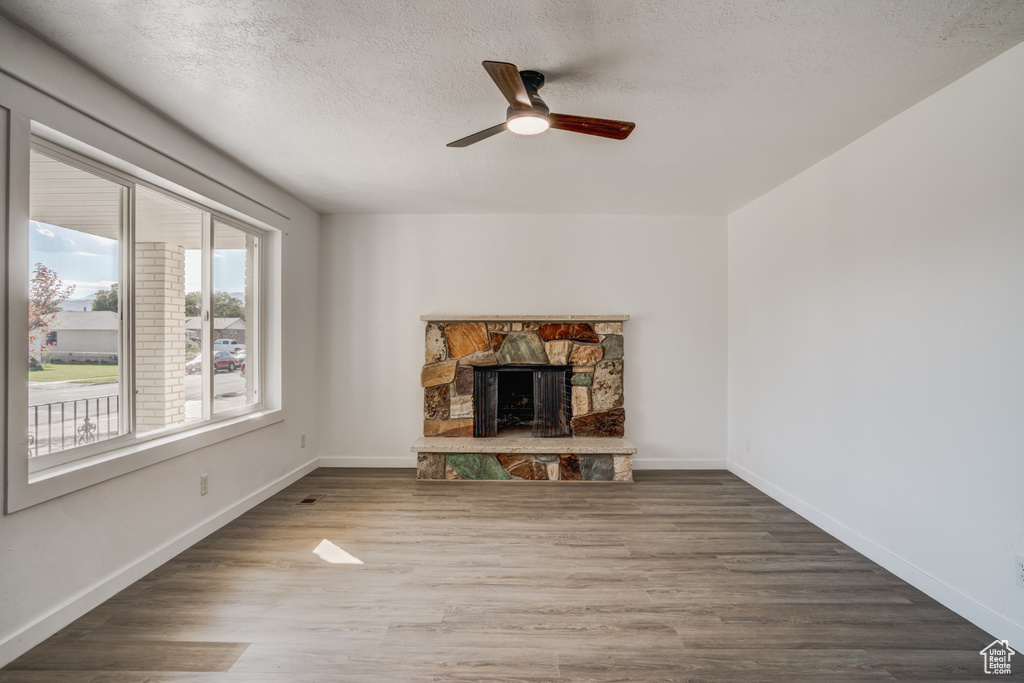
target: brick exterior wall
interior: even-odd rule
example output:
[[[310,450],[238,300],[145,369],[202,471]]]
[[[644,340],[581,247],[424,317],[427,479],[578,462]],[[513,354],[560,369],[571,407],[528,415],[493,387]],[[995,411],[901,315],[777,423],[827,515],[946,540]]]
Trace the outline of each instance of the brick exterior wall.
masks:
[[[136,243],[135,300],[136,406],[136,422],[139,433],[183,423],[185,419],[185,283],[184,250],[181,246],[164,243]]]

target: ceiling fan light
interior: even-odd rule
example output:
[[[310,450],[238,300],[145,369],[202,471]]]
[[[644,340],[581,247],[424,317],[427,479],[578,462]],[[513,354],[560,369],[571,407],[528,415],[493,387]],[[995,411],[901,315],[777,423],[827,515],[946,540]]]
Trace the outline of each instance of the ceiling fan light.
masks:
[[[550,124],[547,118],[541,115],[533,113],[528,113],[515,116],[507,120],[507,127],[511,132],[522,135],[533,135],[541,133],[549,128]]]

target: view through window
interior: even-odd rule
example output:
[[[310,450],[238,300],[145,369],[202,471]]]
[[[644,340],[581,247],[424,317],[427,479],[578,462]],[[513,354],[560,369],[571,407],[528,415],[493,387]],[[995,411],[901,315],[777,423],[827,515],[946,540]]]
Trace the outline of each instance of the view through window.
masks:
[[[216,414],[253,404],[255,400],[255,376],[258,368],[247,364],[249,352],[257,347],[254,303],[256,296],[255,264],[257,236],[216,220],[214,224],[213,279],[214,353],[216,368],[214,375],[214,396],[213,407]]]
[[[135,404],[136,426],[140,434],[203,419],[203,393],[200,371],[187,374],[189,370],[199,370],[203,325],[196,323],[189,329],[188,321],[201,313],[188,310],[187,292],[195,291],[197,303],[202,291],[202,250],[205,218],[203,211],[143,187],[138,187],[136,197],[136,219],[134,272],[135,290],[135,351],[136,385]]]
[[[38,458],[118,436],[128,427],[122,416],[122,328],[117,306],[118,286],[127,213],[128,187],[32,150],[31,155],[29,249],[29,323],[28,346],[29,378],[29,457]]]

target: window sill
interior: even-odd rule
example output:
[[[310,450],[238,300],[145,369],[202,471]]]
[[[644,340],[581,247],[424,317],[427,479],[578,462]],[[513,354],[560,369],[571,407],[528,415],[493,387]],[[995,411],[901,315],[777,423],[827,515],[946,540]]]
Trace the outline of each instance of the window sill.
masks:
[[[8,478],[5,513],[11,513],[196,450],[227,440],[283,420],[283,412],[279,409],[259,411],[201,426],[191,430],[137,442],[76,461],[53,467],[31,474],[27,474],[27,462]]]

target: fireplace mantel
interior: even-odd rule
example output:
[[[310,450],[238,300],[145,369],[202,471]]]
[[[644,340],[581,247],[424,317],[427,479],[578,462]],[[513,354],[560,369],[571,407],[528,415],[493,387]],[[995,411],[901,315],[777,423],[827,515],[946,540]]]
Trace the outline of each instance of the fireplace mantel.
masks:
[[[492,315],[436,314],[419,316],[422,322],[434,322],[438,323],[453,322],[577,322],[585,321],[590,322],[624,322],[629,320],[629,316],[624,314],[601,314],[583,315],[579,314],[547,315]]]
[[[596,437],[569,437],[537,439],[533,438],[499,437],[484,438],[464,437],[420,437],[410,449],[414,452],[454,453],[554,454],[570,454],[579,455],[596,454],[631,455],[637,452],[636,445],[625,439],[615,439],[612,443],[608,438]]]
[[[417,475],[420,479],[490,479],[568,481],[632,481],[631,459],[637,448],[624,439],[625,415],[623,390],[624,324],[630,316],[622,314],[427,314],[419,316],[426,325],[424,363],[420,377],[424,393],[424,436],[412,448],[418,454]]]

